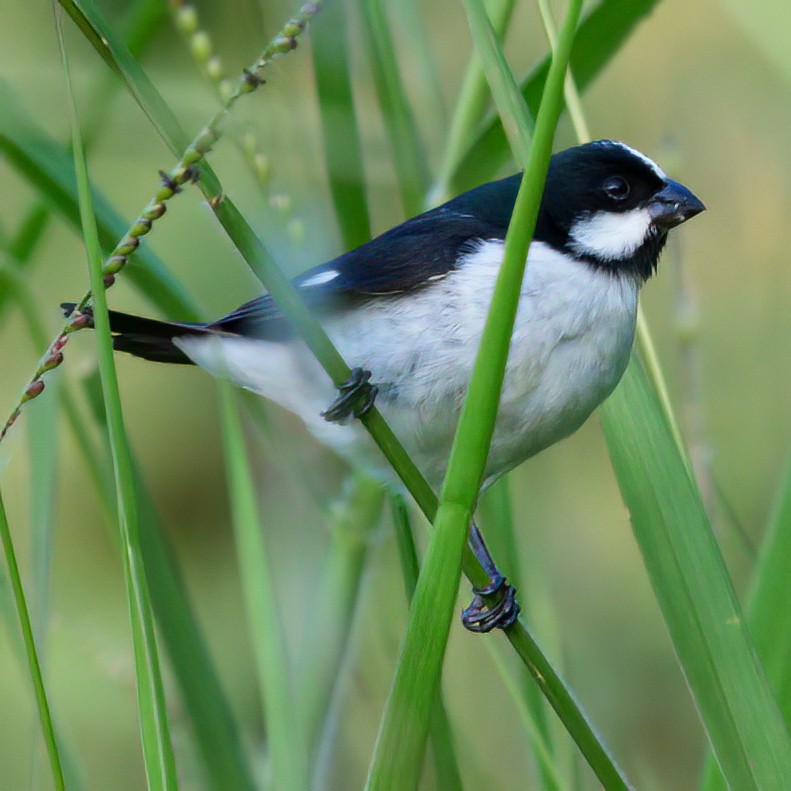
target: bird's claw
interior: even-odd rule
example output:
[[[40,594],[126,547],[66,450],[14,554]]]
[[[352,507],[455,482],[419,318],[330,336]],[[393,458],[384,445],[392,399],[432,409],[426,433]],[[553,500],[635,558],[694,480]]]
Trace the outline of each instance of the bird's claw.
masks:
[[[516,599],[516,589],[508,583],[504,576],[499,575],[483,588],[473,588],[474,596],[469,606],[463,610],[461,618],[464,626],[467,630],[477,633],[487,633],[496,628],[506,629],[516,621],[520,612],[520,607]],[[500,594],[496,602],[490,602],[489,597]]]
[[[321,415],[327,422],[340,422],[351,416],[359,418],[366,414],[373,406],[378,392],[378,387],[370,382],[371,372],[361,368],[353,368],[350,378],[338,387],[339,395]]]

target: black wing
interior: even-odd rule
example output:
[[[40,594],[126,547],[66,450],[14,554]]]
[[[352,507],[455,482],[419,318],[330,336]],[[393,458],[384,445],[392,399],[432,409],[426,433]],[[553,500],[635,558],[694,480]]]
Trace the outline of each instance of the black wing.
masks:
[[[478,240],[504,239],[522,177],[516,175],[472,190],[437,208],[409,220],[356,249],[301,274],[293,282],[308,305],[321,312],[329,312],[346,307],[357,301],[381,298],[423,287],[453,271],[461,255]],[[174,344],[174,339],[185,336],[208,336],[217,331],[270,339],[284,338],[292,334],[292,329],[278,309],[268,293],[251,301],[213,323],[185,323],[161,321],[110,311],[114,348],[150,360],[170,363],[191,364],[191,359]],[[62,306],[67,317],[75,309],[75,304],[65,302]],[[93,314],[86,310],[90,323]]]
[[[504,239],[521,180],[521,173],[502,180],[482,185],[434,209],[412,218],[357,248],[300,275],[293,282],[309,305],[324,312],[340,309],[356,301],[406,292],[425,286],[449,273],[456,267],[459,257],[479,239]],[[227,332],[275,339],[290,334],[290,329],[270,295],[266,294],[245,304],[207,327]]]

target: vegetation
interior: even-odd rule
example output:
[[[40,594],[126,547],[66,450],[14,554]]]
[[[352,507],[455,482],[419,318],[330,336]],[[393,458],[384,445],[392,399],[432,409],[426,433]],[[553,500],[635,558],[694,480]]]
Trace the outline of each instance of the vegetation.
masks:
[[[527,247],[551,147],[588,137],[587,89],[597,84],[590,128],[650,150],[665,135],[692,137],[696,126],[666,111],[645,63],[676,73],[660,56],[676,40],[680,12],[651,0],[599,0],[580,16],[581,0],[570,0],[556,29],[550,6],[500,0],[390,6],[378,0],[198,7],[175,0],[137,0],[123,12],[85,0],[59,0],[54,18],[16,6],[19,34],[7,43],[17,66],[0,85],[0,139],[8,188],[0,205],[0,340],[3,365],[0,404],[10,417],[0,445],[0,531],[6,564],[0,565],[0,607],[7,630],[0,648],[0,695],[9,702],[0,752],[7,787],[252,788],[386,788],[537,787],[791,787],[791,698],[784,649],[791,633],[783,581],[789,560],[791,477],[778,473],[789,438],[770,388],[753,388],[739,407],[743,422],[762,428],[766,443],[723,429],[711,392],[724,378],[709,371],[727,345],[713,341],[717,310],[706,333],[695,323],[695,293],[672,248],[659,273],[657,351],[643,318],[636,352],[623,382],[599,413],[610,464],[594,426],[511,475],[476,504]],[[290,416],[194,371],[174,371],[112,355],[106,304],[188,320],[223,312],[251,294],[250,271],[268,288],[336,384],[350,369],[289,285],[288,277],[445,197],[516,166],[526,167],[501,277],[442,492],[432,492],[375,408],[363,420],[418,506],[316,447]],[[457,627],[460,570],[477,583],[482,573],[462,544],[475,505],[499,560],[521,591],[523,618],[505,633],[476,638]],[[767,329],[741,354],[779,387],[784,382],[783,297],[742,267],[730,270],[730,289],[765,300]],[[701,192],[724,176],[667,145],[656,155]],[[720,222],[683,259],[723,278]],[[96,334],[83,333],[79,315],[58,326],[57,303],[85,292],[96,317]],[[760,517],[777,498],[760,561],[748,547],[761,540]],[[740,11],[736,18],[761,49],[765,32]],[[627,541],[625,503],[647,575]],[[715,463],[702,450],[712,445],[738,465]],[[752,591],[745,617],[735,590]],[[565,101],[572,124],[556,128]],[[659,624],[646,581],[668,629]],[[714,58],[704,41],[695,57]]]

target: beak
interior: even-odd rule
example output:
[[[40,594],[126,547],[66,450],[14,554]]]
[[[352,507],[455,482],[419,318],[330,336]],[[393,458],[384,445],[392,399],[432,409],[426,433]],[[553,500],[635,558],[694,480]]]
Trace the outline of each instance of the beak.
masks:
[[[668,180],[665,187],[650,200],[647,206],[650,215],[654,224],[664,229],[668,230],[692,218],[705,210],[704,204],[687,188],[681,184],[672,180]]]

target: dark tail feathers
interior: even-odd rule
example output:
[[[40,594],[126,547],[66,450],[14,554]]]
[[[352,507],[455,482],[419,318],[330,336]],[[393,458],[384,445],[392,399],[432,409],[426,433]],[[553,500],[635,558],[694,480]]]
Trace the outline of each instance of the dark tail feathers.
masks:
[[[194,364],[173,342],[174,338],[189,335],[203,335],[211,333],[204,325],[161,321],[109,310],[109,315],[114,347],[117,350],[151,361],[178,364]],[[73,303],[62,303],[61,307],[68,318],[77,306]],[[91,308],[86,308],[83,312],[89,319],[89,326],[93,328],[93,314]]]

